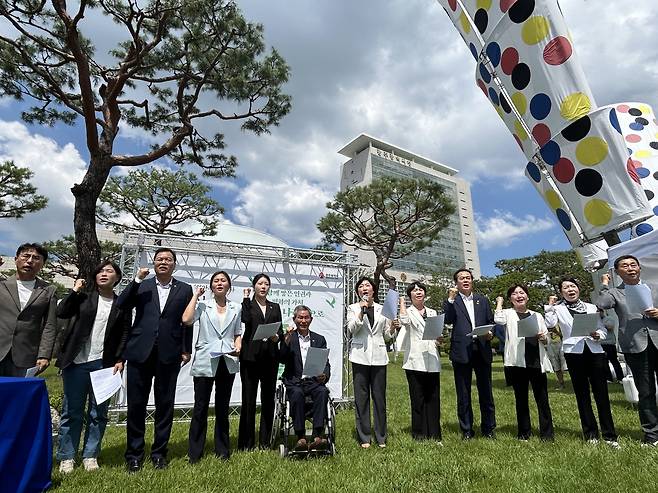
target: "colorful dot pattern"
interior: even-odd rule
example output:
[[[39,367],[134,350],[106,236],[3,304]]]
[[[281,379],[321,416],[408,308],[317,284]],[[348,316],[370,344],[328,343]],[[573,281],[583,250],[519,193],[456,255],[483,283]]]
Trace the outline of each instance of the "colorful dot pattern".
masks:
[[[658,229],[658,122],[652,108],[648,105],[641,103],[623,103],[615,106],[616,124],[619,131],[624,137],[628,150],[629,158],[627,164],[627,169],[631,177],[640,184],[654,215],[655,216],[633,227],[631,232],[632,236],[639,236]]]
[[[555,0],[539,2],[528,0],[516,0],[499,19],[484,47],[483,52],[489,62],[479,61],[476,68],[476,82],[511,132],[528,160],[554,135],[571,122],[588,113],[597,106],[567,34],[568,29]],[[519,132],[513,108],[517,111],[530,131],[530,136]],[[502,93],[493,76],[494,71],[509,96],[509,101]],[[501,5],[494,1],[491,5]]]
[[[619,127],[623,125],[614,106],[600,108],[575,120],[546,142],[534,158],[526,165],[526,174],[543,196],[568,236],[575,218],[587,238],[595,238],[605,231],[641,217],[646,210],[646,197],[639,185],[638,173],[632,173],[627,163],[627,143]],[[540,161],[544,163],[560,194],[551,189],[543,190],[548,185],[541,185],[542,177],[539,166]],[[567,205],[572,218],[560,200],[560,196]]]

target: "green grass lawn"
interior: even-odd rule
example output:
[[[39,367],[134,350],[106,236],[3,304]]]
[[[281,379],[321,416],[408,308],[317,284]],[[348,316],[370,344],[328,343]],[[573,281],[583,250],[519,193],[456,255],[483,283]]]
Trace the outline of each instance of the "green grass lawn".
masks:
[[[337,456],[310,460],[281,459],[276,451],[235,452],[227,463],[219,461],[210,453],[198,464],[190,466],[186,459],[188,423],[175,423],[170,443],[170,467],[163,471],[155,471],[148,462],[140,473],[129,475],[124,469],[125,428],[117,426],[108,427],[99,461],[102,470],[87,474],[81,467],[63,478],[54,466],[53,481],[54,489],[59,492],[174,492],[247,491],[261,493],[279,491],[342,491],[377,492],[389,491],[522,492],[657,492],[658,449],[641,448],[638,415],[625,400],[621,384],[610,384],[610,391],[614,417],[622,449],[615,451],[604,445],[588,445],[582,442],[575,398],[571,390],[555,391],[555,376],[549,375],[550,399],[556,434],[555,443],[542,443],[535,436],[527,443],[517,441],[513,391],[505,387],[502,365],[498,357],[494,366],[494,387],[497,424],[497,441],[478,439],[462,442],[456,418],[456,401],[452,370],[445,358],[441,380],[441,396],[443,447],[431,442],[415,442],[410,435],[410,415],[407,385],[400,361],[390,364],[388,371],[388,448],[361,450],[354,437],[354,410],[339,411],[337,418]],[[237,436],[237,419],[231,419],[231,435],[234,446]],[[147,450],[152,437],[152,427],[147,427]],[[206,452],[211,452],[212,438],[210,429]],[[479,411],[475,400],[476,425],[479,425]],[[533,425],[537,425],[536,410],[532,413]]]

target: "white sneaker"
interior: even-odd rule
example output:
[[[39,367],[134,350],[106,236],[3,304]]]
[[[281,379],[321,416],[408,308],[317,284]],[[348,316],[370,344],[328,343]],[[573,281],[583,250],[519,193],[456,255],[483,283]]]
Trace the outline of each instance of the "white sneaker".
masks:
[[[658,447],[658,441],[655,441],[651,442],[643,442],[641,443],[641,447],[645,448],[650,447]]]
[[[598,439],[594,438],[591,438],[586,441],[587,444],[593,445],[597,445],[598,443]]]
[[[621,449],[621,447],[619,443],[617,441],[613,440],[605,440],[605,443],[611,448],[617,450]]]
[[[61,460],[59,468],[59,472],[63,474],[67,474],[71,473],[74,469],[75,462],[72,458],[67,460]]]
[[[96,458],[84,458],[83,461],[83,465],[85,470],[87,471],[91,471],[99,469],[99,466]]]

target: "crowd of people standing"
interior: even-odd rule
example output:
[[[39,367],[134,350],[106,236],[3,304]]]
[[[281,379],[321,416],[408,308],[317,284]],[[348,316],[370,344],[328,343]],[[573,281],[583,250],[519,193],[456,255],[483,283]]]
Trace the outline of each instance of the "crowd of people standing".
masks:
[[[155,400],[154,435],[149,457],[155,469],[166,469],[177,381],[181,366],[190,362],[194,386],[194,406],[189,431],[188,460],[195,464],[204,454],[211,393],[215,390],[214,453],[221,459],[230,458],[229,401],[236,374],[240,375],[243,393],[237,447],[242,450],[269,447],[274,415],[274,397],[279,363],[285,364],[283,379],[292,406],[298,449],[322,449],[328,445],[322,424],[326,418],[327,384],[331,374],[329,363],[320,376],[302,375],[308,347],[326,348],[326,338],[310,330],[312,310],[301,304],[294,309],[293,326],[283,329],[281,307],[267,298],[272,282],[266,273],[256,275],[241,304],[228,300],[232,278],[223,270],[210,276],[208,299],[204,298],[206,287],[196,288],[173,277],[177,255],[171,248],[158,248],[153,255],[153,277],[144,266],[119,295],[113,291],[123,276],[118,264],[104,260],[94,271],[90,285],[80,278],[58,305],[54,288],[37,277],[49,254],[40,244],[21,244],[16,253],[16,274],[0,282],[0,376],[22,377],[33,366],[42,373],[55,357],[63,379],[64,395],[57,456],[62,473],[72,472],[82,439],[82,461],[86,470],[95,470],[108,417],[108,403],[96,404],[88,374],[106,367],[126,374],[127,387],[126,468],[133,473],[140,470],[145,460],[146,407],[153,386]],[[618,345],[632,371],[639,396],[639,416],[645,446],[658,446],[658,408],[656,404],[656,379],[658,364],[658,307],[632,314],[626,301],[625,285],[647,284],[658,306],[658,286],[641,280],[640,260],[628,254],[614,261],[614,270],[623,282],[610,287],[611,277],[604,274],[596,305],[581,300],[579,280],[567,276],[561,280],[555,297],[549,298],[544,315],[528,309],[529,289],[520,283],[509,287],[505,298],[499,295],[493,310],[488,299],[474,291],[474,279],[469,269],[459,269],[441,307],[445,324],[451,325],[449,359],[452,365],[457,399],[457,419],[463,440],[475,439],[476,429],[471,397],[473,373],[478,394],[481,437],[495,441],[497,425],[492,380],[492,347],[494,324],[504,329],[504,375],[515,397],[518,440],[527,441],[532,433],[528,400],[530,387],[537,405],[540,440],[553,441],[554,429],[546,373],[569,371],[585,440],[593,444],[601,438],[612,448],[619,448],[607,389],[608,359],[603,343],[612,327],[601,310],[613,309],[619,318]],[[375,299],[374,280],[364,276],[353,286],[360,301],[347,307],[348,348],[353,380],[356,437],[361,448],[387,446],[386,380],[388,360],[387,343],[395,339],[404,355],[403,366],[408,383],[412,437],[442,443],[440,397],[441,348],[445,336],[430,340],[424,337],[426,322],[439,314],[425,304],[428,286],[414,280],[400,298],[399,315],[388,319]],[[575,316],[599,313],[598,326],[587,335],[571,336]],[[312,400],[313,437],[307,442],[304,430],[305,401]],[[279,324],[279,330],[268,339],[253,339],[259,324]],[[519,328],[530,317],[536,318],[537,334],[523,336]],[[256,400],[259,387],[261,406],[259,432],[256,436]],[[192,324],[199,323],[198,339],[194,342]],[[563,348],[551,348],[557,333]],[[592,407],[591,394],[596,402],[598,422]]]

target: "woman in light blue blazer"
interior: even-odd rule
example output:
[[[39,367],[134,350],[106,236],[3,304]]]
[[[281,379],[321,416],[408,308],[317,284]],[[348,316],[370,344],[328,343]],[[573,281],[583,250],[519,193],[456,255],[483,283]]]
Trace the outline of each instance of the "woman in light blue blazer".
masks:
[[[215,386],[215,453],[219,458],[228,459],[230,455],[229,426],[229,404],[235,375],[239,370],[238,356],[240,351],[242,330],[241,317],[241,305],[227,299],[227,295],[231,288],[231,282],[227,273],[222,270],[213,274],[210,281],[210,287],[213,295],[213,299],[199,301],[206,288],[198,288],[194,294],[183,315],[182,320],[185,325],[192,325],[195,321],[199,321],[199,329],[191,371],[193,377],[195,401],[189,432],[189,440],[188,455],[190,464],[198,462],[203,454],[206,438],[208,409],[213,386]]]

